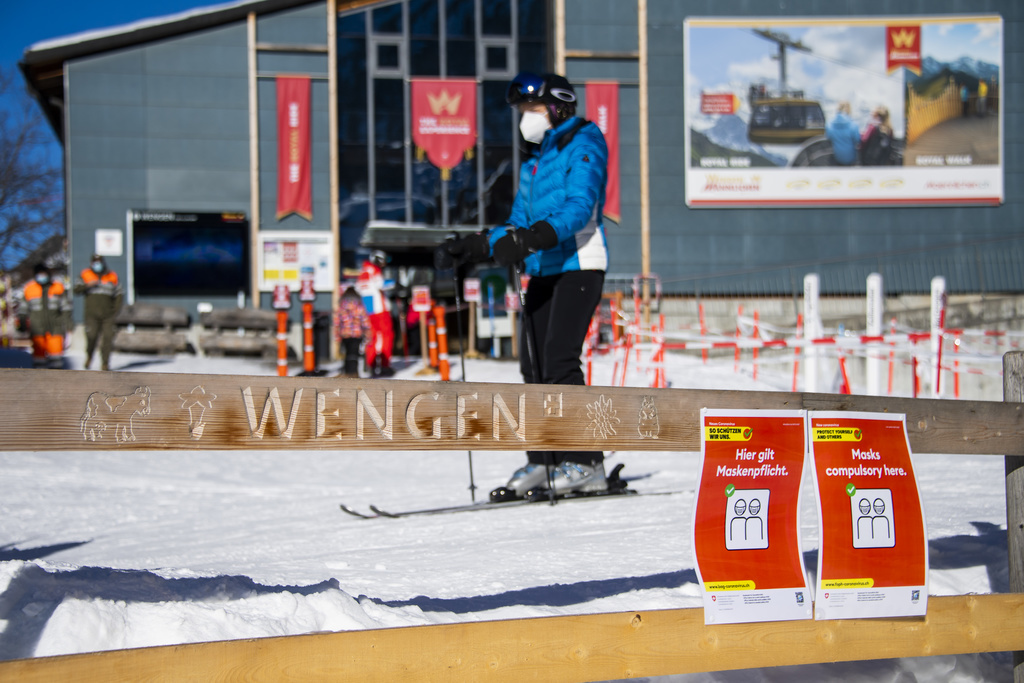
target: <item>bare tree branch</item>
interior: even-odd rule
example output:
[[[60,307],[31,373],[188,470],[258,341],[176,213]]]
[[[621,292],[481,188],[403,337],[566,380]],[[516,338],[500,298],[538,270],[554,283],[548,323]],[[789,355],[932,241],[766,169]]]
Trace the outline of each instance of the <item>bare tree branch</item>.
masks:
[[[30,252],[51,236],[64,233],[63,185],[60,168],[50,159],[53,142],[42,115],[13,70],[0,67],[0,270],[8,270],[19,264]]]

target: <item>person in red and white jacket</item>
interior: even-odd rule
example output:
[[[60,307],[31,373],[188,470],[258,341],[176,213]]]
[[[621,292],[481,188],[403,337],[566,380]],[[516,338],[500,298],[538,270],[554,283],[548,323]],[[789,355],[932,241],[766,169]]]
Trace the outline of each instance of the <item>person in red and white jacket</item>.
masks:
[[[383,251],[374,250],[363,264],[356,283],[356,289],[362,299],[370,319],[371,337],[365,349],[366,364],[372,377],[389,377],[395,374],[390,364],[394,339],[394,331],[391,313],[391,304],[385,293],[386,286],[383,274],[383,268],[386,263],[387,258]]]

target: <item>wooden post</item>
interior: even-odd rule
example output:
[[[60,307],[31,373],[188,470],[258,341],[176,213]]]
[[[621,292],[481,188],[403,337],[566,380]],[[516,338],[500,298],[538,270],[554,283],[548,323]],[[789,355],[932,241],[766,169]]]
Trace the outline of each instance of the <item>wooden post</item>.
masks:
[[[650,164],[648,107],[649,99],[647,21],[647,0],[637,0],[639,69],[639,134],[640,178],[640,209],[642,299],[643,303],[642,320],[645,325],[650,325]]]
[[[1024,593],[1024,456],[1005,456],[1006,485],[1006,504],[1008,537],[1009,591],[1016,593]],[[1004,402],[1024,402],[1024,351],[1010,351],[1003,356]],[[1024,651],[1014,651],[1013,656],[1015,683],[1024,683]]]

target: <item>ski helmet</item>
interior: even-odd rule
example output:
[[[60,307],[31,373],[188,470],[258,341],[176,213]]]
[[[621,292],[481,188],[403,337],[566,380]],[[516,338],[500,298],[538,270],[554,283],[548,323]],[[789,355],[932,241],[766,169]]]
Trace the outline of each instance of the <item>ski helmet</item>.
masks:
[[[370,252],[369,259],[370,261],[379,267],[383,267],[387,261],[387,257],[385,253],[381,250],[374,250]]]
[[[522,103],[539,101],[545,104],[553,125],[556,125],[575,115],[577,98],[573,86],[565,77],[551,73],[540,75],[529,72],[521,72],[510,82],[505,99],[512,107]]]

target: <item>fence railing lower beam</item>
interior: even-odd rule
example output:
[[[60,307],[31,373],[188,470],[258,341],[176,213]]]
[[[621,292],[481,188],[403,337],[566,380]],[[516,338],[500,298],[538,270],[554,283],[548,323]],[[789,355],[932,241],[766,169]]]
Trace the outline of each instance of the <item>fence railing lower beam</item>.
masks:
[[[118,680],[168,681],[253,680],[312,683],[345,680],[372,681],[509,681],[538,680],[576,682],[784,665],[1004,651],[1024,649],[1024,593],[930,597],[927,617],[917,618],[779,622],[705,626],[701,608],[476,622],[192,644],[0,662],[0,679],[28,683],[61,680],[96,683]]]

